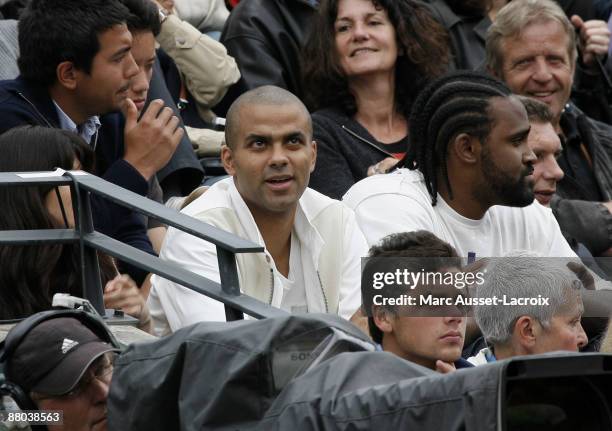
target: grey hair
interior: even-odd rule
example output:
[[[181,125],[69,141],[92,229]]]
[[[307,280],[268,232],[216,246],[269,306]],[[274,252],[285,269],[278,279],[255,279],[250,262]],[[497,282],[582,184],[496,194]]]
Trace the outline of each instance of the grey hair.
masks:
[[[499,78],[503,78],[502,70],[504,50],[503,43],[506,38],[519,37],[524,29],[531,24],[538,22],[557,21],[562,27],[568,37],[568,53],[571,65],[575,64],[577,53],[577,46],[574,28],[564,12],[558,4],[551,0],[513,0],[501,9],[497,15],[495,20],[488,30],[486,40],[486,64],[488,69]]]
[[[514,298],[537,298],[539,294],[543,298],[549,298],[549,305],[475,305],[474,310],[474,317],[486,340],[493,345],[505,344],[510,341],[516,321],[522,316],[531,316],[546,327],[554,316],[558,314],[567,302],[569,294],[581,289],[582,284],[571,270],[566,267],[567,259],[541,258],[536,258],[530,253],[520,253],[512,252],[513,256],[493,259],[487,265],[484,283],[476,288],[476,297],[481,298],[501,298],[505,295],[507,299]]]

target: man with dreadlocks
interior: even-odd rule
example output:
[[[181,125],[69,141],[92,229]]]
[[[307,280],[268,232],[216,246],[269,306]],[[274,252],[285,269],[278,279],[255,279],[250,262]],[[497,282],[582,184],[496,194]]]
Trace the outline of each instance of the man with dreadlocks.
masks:
[[[390,174],[373,176],[361,181],[351,188],[344,197],[344,202],[355,210],[358,222],[371,247],[388,234],[426,229],[454,246],[461,256],[501,256],[510,251],[519,249],[536,251],[545,256],[575,256],[562,234],[552,212],[534,201],[532,165],[536,158],[526,143],[530,127],[525,108],[502,82],[477,72],[461,72],[447,75],[432,82],[416,99],[410,116],[411,134],[408,154],[399,164],[401,168]]]

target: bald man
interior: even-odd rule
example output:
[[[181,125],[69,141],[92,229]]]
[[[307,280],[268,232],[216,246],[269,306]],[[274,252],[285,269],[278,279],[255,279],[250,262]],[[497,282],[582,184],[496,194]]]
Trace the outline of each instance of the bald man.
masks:
[[[349,319],[361,306],[360,283],[360,257],[367,255],[367,244],[355,221],[353,212],[342,204],[308,188],[309,178],[316,162],[316,144],[312,139],[312,123],[308,111],[299,99],[284,89],[272,86],[263,86],[245,93],[234,102],[227,114],[226,145],[222,150],[221,158],[230,177],[215,184],[205,193],[186,207],[184,213],[266,247],[264,253],[237,255],[237,262],[241,291],[273,306],[292,312],[334,313]],[[218,302],[159,277],[154,277],[149,302],[156,334],[163,335],[193,323],[206,320],[225,320],[224,306]],[[160,255],[164,259],[175,262],[196,273],[218,282],[220,278],[215,245],[170,228]]]

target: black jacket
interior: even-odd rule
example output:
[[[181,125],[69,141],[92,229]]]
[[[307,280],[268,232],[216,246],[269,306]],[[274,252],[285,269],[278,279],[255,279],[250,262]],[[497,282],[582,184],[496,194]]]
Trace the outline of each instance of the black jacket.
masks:
[[[364,127],[335,107],[316,111],[312,116],[314,133],[314,139],[317,143],[317,159],[315,169],[311,175],[309,186],[323,194],[335,199],[340,199],[353,184],[366,177],[368,168],[386,158],[394,156],[388,150],[384,144],[380,144]]]
[[[195,153],[191,142],[186,132],[183,137],[167,165],[160,170],[156,175],[163,189],[165,201],[172,196],[183,196],[187,195],[201,184],[204,175],[204,171]],[[176,104],[164,78],[164,74],[156,57],[147,98],[144,110],[148,108],[150,102],[156,99],[162,99],[165,105],[173,110],[175,115],[181,120],[184,120]],[[162,50],[156,50],[162,55],[167,56]],[[179,79],[177,75],[175,79]]]
[[[59,118],[53,102],[45,88],[30,85],[18,77],[16,80],[0,81],[0,133],[21,125],[39,125],[47,127],[59,128]],[[96,174],[108,181],[141,195],[146,195],[148,188],[147,182],[136,169],[123,159],[124,148],[123,137],[123,117],[119,114],[109,114],[100,117],[101,125],[96,138]],[[92,207],[95,229],[103,233],[151,254],[155,254],[146,233],[144,223],[141,217],[127,209],[103,199],[92,196]],[[122,269],[129,273],[140,285],[147,272],[125,264]]]
[[[223,115],[233,100],[243,92],[264,85],[275,85],[286,89],[302,99],[300,56],[301,50],[306,41],[311,25],[311,20],[316,12],[316,8],[306,0],[250,0],[240,2],[230,15],[225,25],[220,41],[226,46],[228,53],[236,59],[242,78],[228,90],[227,96],[214,108],[217,115]]]
[[[565,178],[557,184],[557,197],[551,203],[551,207],[565,236],[573,238],[582,243],[596,256],[612,246],[612,214],[599,202],[592,200],[593,191],[584,189],[583,182],[578,178],[574,178],[566,172]],[[612,200],[612,126],[591,119],[570,104],[561,117],[561,126],[566,136],[576,133],[588,149],[593,161],[593,175],[604,201]],[[580,151],[566,145],[562,151]],[[571,126],[575,126],[574,130],[569,131]]]
[[[485,56],[486,31],[492,23],[487,15],[479,16],[470,16],[455,13],[445,0],[429,0],[428,3],[435,18],[445,27],[449,34],[452,57],[451,64],[456,69],[477,70],[483,66]]]

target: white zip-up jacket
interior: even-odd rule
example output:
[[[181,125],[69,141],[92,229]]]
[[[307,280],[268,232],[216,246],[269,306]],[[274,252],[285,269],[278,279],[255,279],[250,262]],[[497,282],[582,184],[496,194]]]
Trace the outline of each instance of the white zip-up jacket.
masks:
[[[293,232],[297,236],[301,249],[301,261],[308,312],[335,313],[349,319],[361,305],[360,277],[360,258],[367,255],[367,243],[355,220],[353,212],[341,202],[331,199],[311,189],[307,188],[300,199],[296,213]],[[223,304],[160,277],[154,275],[148,302],[156,334],[163,335],[199,321],[225,321],[225,313]],[[235,186],[232,177],[213,185],[207,192],[184,209],[184,213],[255,243],[265,246],[258,228],[247,206]],[[183,267],[216,282],[220,281],[216,249],[215,245],[170,227],[167,234],[160,254],[161,258],[178,263]],[[236,255],[240,286],[242,292],[279,308],[284,294],[279,275],[270,253],[245,253]]]

